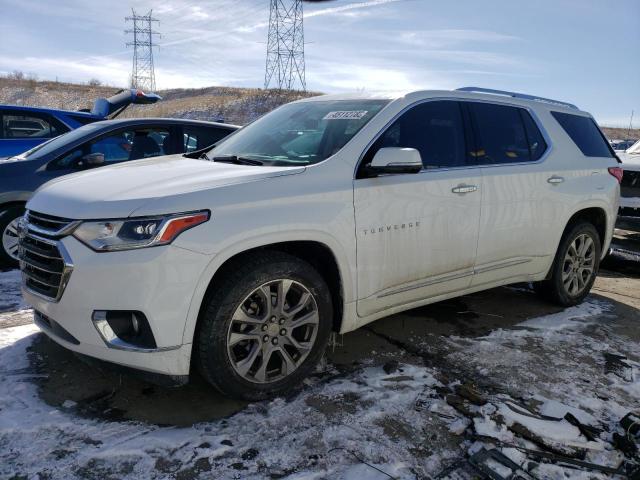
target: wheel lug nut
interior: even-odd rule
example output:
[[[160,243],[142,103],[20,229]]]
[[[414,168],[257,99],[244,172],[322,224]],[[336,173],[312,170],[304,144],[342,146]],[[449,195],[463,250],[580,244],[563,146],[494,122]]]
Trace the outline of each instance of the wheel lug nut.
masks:
[[[263,337],[263,341],[266,342],[270,341],[269,340],[269,336],[267,335],[266,335]]]
[[[285,322],[285,318],[280,318],[279,323],[281,325],[283,325]]]
[[[266,324],[264,326],[263,324],[261,328],[262,330],[263,331],[267,331],[268,327]]]
[[[273,338],[272,340],[272,344],[275,345],[279,344],[278,343],[278,339],[277,338]]]
[[[272,316],[270,320],[271,322],[275,322],[276,321],[276,317],[274,316]]]
[[[287,332],[286,329],[281,329],[280,331],[280,335],[283,336],[285,336]]]

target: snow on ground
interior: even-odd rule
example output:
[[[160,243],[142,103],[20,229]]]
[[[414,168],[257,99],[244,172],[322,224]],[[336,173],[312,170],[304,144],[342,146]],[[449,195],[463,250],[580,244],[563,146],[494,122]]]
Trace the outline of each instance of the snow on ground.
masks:
[[[253,404],[229,418],[182,428],[161,426],[129,421],[106,421],[78,414],[74,401],[55,409],[40,399],[36,378],[38,374],[30,361],[30,348],[39,334],[33,324],[0,328],[0,477],[67,479],[138,478],[239,478],[336,479],[429,478],[469,454],[497,446],[517,464],[528,465],[522,449],[539,449],[536,440],[565,453],[585,452],[586,460],[616,466],[623,457],[610,444],[619,418],[637,406],[640,395],[640,363],[640,346],[617,331],[609,303],[592,300],[559,313],[536,318],[479,338],[443,336],[438,347],[439,363],[429,364],[409,355],[395,368],[364,366],[342,374],[331,370],[323,379],[311,380],[303,391],[291,398]],[[20,312],[24,319],[28,314],[14,290],[19,279],[14,272],[0,273],[0,321]],[[532,470],[538,478],[611,478],[543,463]],[[481,402],[456,404],[451,397],[471,379],[476,381]],[[587,439],[577,427],[563,418],[568,411],[581,422],[602,429],[593,439]],[[525,427],[531,436],[524,439],[513,430],[515,424]]]
[[[65,411],[50,407],[41,401],[28,372],[28,348],[34,337],[35,327],[21,326],[0,330],[0,341],[0,475],[18,473],[32,477],[45,474],[50,478],[94,478],[97,472],[110,472],[122,478],[171,478],[177,466],[193,464],[191,473],[215,471],[215,478],[259,478],[271,474],[286,476],[297,471],[291,478],[312,478],[316,475],[334,478],[374,478],[372,468],[361,465],[344,466],[354,462],[347,451],[332,448],[357,451],[374,465],[398,478],[416,478],[410,469],[412,455],[407,450],[407,443],[383,435],[385,418],[401,417],[408,422],[420,422],[421,413],[411,411],[417,393],[438,383],[425,368],[406,365],[401,373],[388,375],[381,368],[365,368],[351,378],[335,380],[314,390],[313,395],[299,397],[289,402],[283,399],[254,405],[226,420],[187,428],[165,428],[128,422],[103,422],[77,418],[72,409]],[[325,458],[319,458],[318,452],[327,452]]]

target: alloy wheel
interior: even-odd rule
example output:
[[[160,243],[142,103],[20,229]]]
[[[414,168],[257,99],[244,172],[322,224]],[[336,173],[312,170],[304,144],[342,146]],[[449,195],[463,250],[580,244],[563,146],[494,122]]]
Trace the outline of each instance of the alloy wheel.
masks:
[[[18,253],[19,247],[18,243],[19,239],[18,234],[18,225],[20,218],[16,218],[7,225],[4,230],[2,236],[2,245],[4,250],[9,256],[15,260],[18,260]]]
[[[295,371],[309,355],[315,343],[320,319],[317,304],[309,289],[299,282],[289,279],[277,279],[261,285],[248,295],[235,310],[227,334],[227,350],[229,359],[236,373],[246,380],[255,383],[270,383],[283,379]]]
[[[567,293],[572,296],[577,296],[585,290],[595,272],[596,253],[595,249],[595,245],[591,237],[586,234],[579,234],[570,245],[566,253],[563,264],[562,273],[562,282]]]

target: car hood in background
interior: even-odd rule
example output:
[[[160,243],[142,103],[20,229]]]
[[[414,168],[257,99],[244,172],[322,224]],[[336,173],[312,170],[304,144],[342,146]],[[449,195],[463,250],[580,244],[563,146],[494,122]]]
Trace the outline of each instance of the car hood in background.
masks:
[[[74,219],[90,219],[126,217],[143,205],[155,199],[213,189],[219,187],[262,180],[273,177],[302,173],[305,167],[286,167],[248,166],[189,159],[185,158],[181,155],[173,155],[103,167],[58,178],[41,187],[27,205],[28,209],[51,215]]]
[[[640,154],[622,153],[617,153],[618,156],[622,162],[622,166],[623,170],[627,170],[640,171]]]

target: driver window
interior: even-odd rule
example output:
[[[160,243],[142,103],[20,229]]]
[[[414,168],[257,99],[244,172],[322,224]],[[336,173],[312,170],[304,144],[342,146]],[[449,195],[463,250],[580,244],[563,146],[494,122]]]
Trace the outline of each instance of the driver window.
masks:
[[[171,145],[171,139],[169,130],[164,128],[141,128],[115,132],[93,141],[86,143],[67,153],[54,162],[51,168],[56,169],[76,169],[80,170],[88,168],[163,155],[170,153]],[[86,157],[93,154],[103,154],[104,160],[87,161]]]
[[[461,108],[458,102],[452,101],[428,101],[414,107],[403,114],[380,136],[366,154],[363,160],[363,165],[369,164],[378,150],[387,147],[414,148],[420,152],[424,169],[457,167],[466,165],[465,142],[465,134]]]

